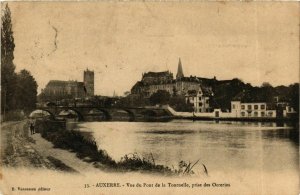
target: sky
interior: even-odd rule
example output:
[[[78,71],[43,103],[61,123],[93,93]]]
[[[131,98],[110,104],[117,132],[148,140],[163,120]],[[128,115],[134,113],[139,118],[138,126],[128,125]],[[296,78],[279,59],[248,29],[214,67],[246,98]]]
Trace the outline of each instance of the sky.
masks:
[[[295,82],[299,82],[299,2],[271,2],[245,3],[233,2],[229,3],[207,2],[166,2],[162,3],[138,2],[8,2],[12,15],[12,22],[15,42],[14,61],[17,71],[25,68],[31,72],[38,84],[39,93],[50,80],[83,80],[83,71],[88,68],[95,71],[95,95],[112,95],[115,90],[118,96],[129,90],[142,76],[142,72],[171,70],[175,77],[179,58],[181,59],[185,76],[195,76],[222,79],[239,78],[255,86],[259,86],[264,82],[270,82],[273,86],[282,85],[288,85]]]

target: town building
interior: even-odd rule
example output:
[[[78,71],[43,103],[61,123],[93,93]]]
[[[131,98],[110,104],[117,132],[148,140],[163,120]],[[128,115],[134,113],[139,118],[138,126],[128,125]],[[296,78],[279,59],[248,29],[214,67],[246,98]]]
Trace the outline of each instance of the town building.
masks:
[[[234,117],[255,117],[267,117],[271,118],[276,117],[276,109],[273,109],[275,108],[270,106],[273,106],[264,102],[260,102],[250,103],[249,102],[245,103],[240,101],[232,101],[231,104],[231,112]]]
[[[283,114],[282,112],[283,117],[290,117],[298,115],[297,114],[296,110],[292,107],[288,105],[286,105],[283,110]]]
[[[84,81],[83,79],[85,89],[83,90],[86,90],[86,96],[90,97],[94,96],[94,71],[91,71],[87,69],[84,72]]]
[[[211,109],[209,102],[210,97],[214,95],[211,88],[203,84],[201,78],[195,76],[185,77],[183,73],[183,69],[181,59],[179,59],[178,66],[177,74],[176,75],[176,79],[173,78],[173,73],[168,71],[160,72],[153,72],[143,73],[141,81],[139,81],[133,86],[131,90],[131,94],[136,95],[140,95],[146,98],[150,97],[151,95],[159,90],[164,90],[168,92],[173,96],[179,95],[185,97],[187,102],[193,104],[195,112],[209,112]]]
[[[52,100],[66,99],[75,98],[81,98],[90,97],[94,96],[94,71],[87,70],[84,71],[83,80],[83,82],[73,81],[50,80],[40,95],[42,97],[45,99]]]
[[[194,112],[210,112],[213,110],[210,104],[210,98],[213,94],[211,90],[207,90],[207,88],[201,87],[200,86],[198,90],[189,90],[185,96],[187,102],[192,104],[194,109]]]
[[[296,115],[297,115],[297,113],[295,109],[291,106],[290,107],[290,103],[281,98],[277,96],[274,97],[274,102],[277,108],[277,111],[280,116],[290,118],[288,117],[292,117]]]

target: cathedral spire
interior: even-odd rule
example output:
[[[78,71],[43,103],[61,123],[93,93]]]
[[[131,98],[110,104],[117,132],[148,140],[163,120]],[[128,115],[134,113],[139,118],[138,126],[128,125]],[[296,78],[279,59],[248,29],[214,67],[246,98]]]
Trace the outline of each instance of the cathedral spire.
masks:
[[[178,68],[176,76],[176,79],[180,79],[184,77],[182,66],[181,60],[179,57]]]

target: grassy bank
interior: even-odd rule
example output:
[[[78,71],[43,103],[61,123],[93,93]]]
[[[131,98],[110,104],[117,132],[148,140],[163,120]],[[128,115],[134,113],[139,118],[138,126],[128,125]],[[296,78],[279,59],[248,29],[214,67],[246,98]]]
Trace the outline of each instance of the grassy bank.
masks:
[[[192,170],[193,167],[197,162],[193,165],[190,163],[186,163],[182,161],[179,164],[179,169],[172,169],[166,166],[156,164],[151,153],[151,158],[145,158],[138,155],[137,153],[127,154],[123,157],[118,162],[114,160],[107,154],[105,150],[100,149],[95,141],[85,138],[80,132],[76,131],[69,131],[59,128],[55,130],[48,127],[39,130],[43,138],[53,143],[55,147],[63,149],[69,150],[76,153],[77,157],[83,160],[94,164],[94,166],[105,170],[126,172],[129,171],[135,171],[152,173],[156,173],[166,175],[189,175],[194,173]]]

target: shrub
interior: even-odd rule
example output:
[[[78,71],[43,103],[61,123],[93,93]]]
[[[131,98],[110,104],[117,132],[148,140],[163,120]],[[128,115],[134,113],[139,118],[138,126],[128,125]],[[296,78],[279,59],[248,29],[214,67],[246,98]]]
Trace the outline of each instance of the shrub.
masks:
[[[152,158],[151,160],[144,157],[142,158],[136,153],[130,153],[132,154],[127,154],[123,157],[122,157],[120,162],[116,163],[119,167],[119,169],[128,170],[136,170],[154,172],[158,172],[170,175],[174,174],[174,173],[169,167],[161,165],[156,165],[152,155],[151,153]]]
[[[115,164],[115,160],[114,162],[107,154],[104,150],[98,150],[98,146],[94,140],[89,140],[84,138],[84,136],[80,134],[80,132],[71,130],[73,131],[63,131],[49,132],[43,131],[41,136],[54,144],[54,147],[65,149],[70,149],[76,152],[79,158],[90,157],[91,161],[96,161],[100,162],[104,164]]]

